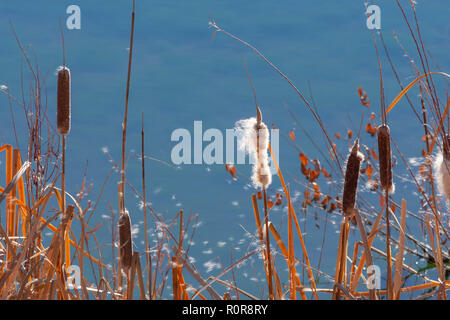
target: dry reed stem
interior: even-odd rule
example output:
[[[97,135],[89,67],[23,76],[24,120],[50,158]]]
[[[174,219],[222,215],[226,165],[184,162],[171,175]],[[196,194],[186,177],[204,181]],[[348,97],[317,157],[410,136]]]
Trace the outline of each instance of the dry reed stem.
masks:
[[[351,292],[355,292],[356,290],[357,284],[362,273],[363,269],[366,259],[366,253],[367,252],[363,251],[359,264],[354,277],[353,278],[351,284]],[[373,223],[371,231],[368,238],[368,245],[370,249],[374,240],[376,235],[381,229],[382,228],[378,229],[378,226],[381,221],[383,214],[384,209],[382,208],[379,213],[374,223]]]
[[[210,281],[206,282],[200,275],[196,270],[192,269],[188,263],[184,258],[180,256],[179,260],[183,265],[186,270],[197,280],[202,287],[201,289],[197,290],[193,297],[190,299],[194,300],[196,296],[200,296],[203,290],[207,290],[208,292],[214,300],[222,300],[222,298],[211,286],[213,282],[217,280],[218,276]],[[256,251],[252,252],[256,254]]]
[[[232,290],[238,291],[238,292],[243,294],[249,298],[253,300],[260,300],[260,299],[249,293],[237,287],[236,287],[229,283],[225,281],[218,279],[216,279],[216,282],[219,283]],[[194,289],[194,291],[198,291],[196,290]],[[209,278],[208,280],[210,280]],[[201,296],[200,294],[199,296]],[[225,301],[225,298],[224,299]]]
[[[339,242],[338,247],[338,251],[336,263],[335,279],[334,290],[332,300],[339,300],[341,295],[340,294],[341,290],[340,288],[346,281],[347,256],[348,237],[349,227],[350,227],[347,218],[344,217],[341,226]]]
[[[371,266],[373,265],[373,261],[370,249],[370,245],[368,241],[366,232],[358,209],[354,209],[354,214],[360,233],[363,243],[365,252],[366,254],[368,265]],[[376,300],[377,298],[374,289],[369,289],[370,295],[370,299],[372,300]]]
[[[272,259],[270,249],[269,231],[268,224],[269,224],[268,217],[268,206],[267,201],[266,190],[264,186],[263,191],[264,204],[265,224],[265,228],[266,234],[265,234],[267,257],[267,263],[268,275],[269,283],[268,281],[269,293],[269,300],[273,300],[275,298],[274,295],[272,278],[273,274],[272,263]]]
[[[436,287],[443,285],[445,287],[445,291],[450,289],[450,281],[445,281],[445,282],[441,284],[440,282],[430,282],[423,284],[402,288],[400,289],[400,293],[408,293],[413,292],[419,290],[424,290]],[[356,292],[355,295],[358,296],[368,296],[370,292]],[[380,290],[378,294],[383,295],[387,294],[387,290]]]
[[[402,198],[401,213],[401,228],[399,237],[399,241],[398,252],[396,256],[395,269],[393,288],[393,300],[400,300],[400,290],[402,283],[402,275],[404,251],[405,238],[406,216],[406,200]]]
[[[141,162],[142,176],[142,192],[144,207],[143,205],[144,215],[144,219],[145,237],[144,241],[145,249],[146,264],[147,276],[147,293],[150,300],[151,300],[151,289],[152,285],[151,280],[152,268],[151,261],[150,248],[148,242],[148,222],[146,200],[145,165],[145,151],[144,147],[145,143],[144,124],[144,112],[142,112],[142,119],[141,142],[141,158],[142,164]]]
[[[260,214],[256,194],[252,194],[252,201],[255,220],[257,226],[257,230],[259,238],[261,251],[261,255],[263,256],[264,260],[264,269],[266,276],[267,283],[269,283],[268,262],[267,250],[262,250],[265,246],[264,241],[265,237],[264,233],[264,229],[261,222]]]
[[[132,6],[131,23],[130,42],[129,51],[128,68],[127,77],[126,96],[125,100],[124,121],[122,127],[122,138],[121,171],[120,170],[121,178],[121,185],[120,183],[121,188],[120,193],[121,191],[122,197],[118,199],[120,200],[119,209],[123,210],[125,207],[124,199],[125,189],[125,162],[126,144],[127,126],[128,112],[129,94],[130,84],[131,70],[133,47],[134,34],[135,12],[135,0],[133,0]]]
[[[435,240],[435,236],[431,226],[431,223],[428,215],[426,215],[425,218],[425,223],[428,231],[430,242],[430,244],[432,248],[435,265],[438,272],[438,276],[441,283],[441,285],[439,289],[441,295],[445,295],[445,289],[443,293],[442,290],[443,290],[442,285],[445,280],[443,281],[440,279],[445,279],[445,275],[441,274],[441,270],[443,270],[443,266],[440,259],[439,252],[440,254],[440,248],[436,245],[439,240],[437,234],[436,237],[436,242]],[[437,229],[436,234],[438,231]]]
[[[296,300],[295,279],[295,268],[294,247],[293,237],[292,222],[292,211],[289,209],[292,207],[290,196],[288,198],[288,267],[289,271],[290,297],[291,300]],[[288,192],[290,195],[290,191],[288,187]]]
[[[285,259],[289,266],[289,254],[283,241],[281,237],[276,229],[272,223],[269,223],[269,228],[277,242],[278,245]],[[294,263],[293,270],[293,275],[294,287],[299,288],[300,294],[303,300],[307,300],[307,298],[304,292],[303,286],[297,274],[297,272]]]
[[[362,244],[362,242],[356,242],[354,245],[353,255],[352,262],[350,270],[350,273],[349,286],[351,286],[351,282],[352,283],[355,276],[356,269],[356,265],[359,249],[359,248]]]
[[[296,214],[291,202],[292,217],[294,218],[294,222],[298,235],[302,248],[303,253],[306,263],[307,267],[307,271],[311,287],[312,287],[313,294],[316,300],[318,300],[318,298],[316,290],[316,286],[309,259],[304,241],[302,234],[296,215]],[[270,143],[268,147],[272,158],[273,163],[277,169],[278,176],[282,185],[284,192],[287,198],[289,194],[281,171],[278,164],[276,157],[272,151]]]

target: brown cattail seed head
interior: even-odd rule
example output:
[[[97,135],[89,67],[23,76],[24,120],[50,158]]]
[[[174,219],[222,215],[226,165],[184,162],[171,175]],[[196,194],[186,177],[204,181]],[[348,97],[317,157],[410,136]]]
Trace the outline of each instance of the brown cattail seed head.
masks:
[[[347,162],[343,195],[342,210],[345,216],[351,218],[355,204],[360,168],[360,164],[364,157],[359,151],[359,141],[360,140],[356,139],[349,156]]]
[[[119,253],[121,265],[123,270],[128,270],[131,265],[132,259],[132,246],[131,227],[131,223],[129,213],[125,208],[125,211],[120,214],[119,221]]]
[[[379,157],[380,177],[380,186],[382,190],[388,191],[389,194],[391,194],[395,191],[395,187],[393,183],[392,172],[392,164],[391,160],[392,156],[390,142],[390,131],[388,125],[380,125],[377,130],[378,146]]]
[[[58,130],[61,135],[66,135],[70,132],[71,122],[71,86],[70,69],[65,66],[59,68],[58,73],[57,98],[57,126]]]

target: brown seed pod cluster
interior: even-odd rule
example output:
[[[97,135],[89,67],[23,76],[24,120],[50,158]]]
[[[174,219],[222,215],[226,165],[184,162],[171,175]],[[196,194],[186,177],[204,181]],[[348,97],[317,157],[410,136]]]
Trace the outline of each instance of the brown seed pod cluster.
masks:
[[[380,125],[377,130],[378,148],[379,155],[380,177],[380,188],[386,191],[390,194],[394,193],[395,189],[395,185],[393,184],[392,171],[392,155],[390,143],[390,131],[388,125]]]
[[[57,96],[57,126],[58,130],[61,135],[66,135],[70,132],[71,124],[71,82],[70,69],[65,66],[59,68],[58,73]]]
[[[123,270],[128,270],[131,265],[133,252],[132,247],[131,225],[131,221],[130,216],[126,209],[120,214],[119,221],[119,253],[121,265]]]
[[[347,217],[351,217],[355,206],[357,189],[360,170],[360,165],[364,158],[361,152],[359,152],[359,139],[356,139],[348,158],[347,163],[345,175],[344,189],[343,194],[342,208],[343,214]]]

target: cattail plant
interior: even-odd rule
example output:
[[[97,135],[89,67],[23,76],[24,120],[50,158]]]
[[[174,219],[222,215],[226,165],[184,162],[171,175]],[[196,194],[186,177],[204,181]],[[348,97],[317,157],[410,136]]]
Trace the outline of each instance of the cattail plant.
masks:
[[[124,211],[120,213],[118,227],[119,225],[119,254],[121,266],[124,271],[128,271],[131,265],[133,252],[132,251],[132,246],[131,225],[131,221],[129,213],[126,208]]]
[[[262,113],[256,101],[256,118],[243,119],[235,123],[235,129],[238,133],[239,139],[239,148],[253,156],[254,160],[251,179],[255,188],[261,188],[263,191],[264,199],[265,227],[264,233],[267,253],[267,268],[269,281],[269,299],[274,299],[272,279],[272,267],[270,249],[268,211],[266,188],[272,183],[272,177],[268,162],[269,132],[267,127],[262,121]]]
[[[345,177],[343,196],[342,209],[344,215],[349,218],[352,216],[355,204],[356,199],[356,195],[360,170],[360,164],[364,159],[363,154],[359,150],[359,139],[356,139],[349,156],[347,162]]]
[[[450,200],[450,136],[447,134],[443,142],[443,151],[436,156],[434,163],[434,171],[435,179],[437,183],[438,187],[440,193],[446,197],[449,202]]]
[[[379,156],[380,176],[380,185],[381,189],[387,191],[389,195],[395,193],[395,185],[393,184],[392,171],[392,163],[391,161],[392,155],[390,143],[390,130],[388,125],[383,124],[378,127],[377,131],[378,147]]]
[[[70,132],[71,120],[71,82],[70,69],[65,66],[65,60],[64,63],[58,70],[57,99],[57,128],[62,137],[62,165],[61,184],[62,196],[61,211],[64,219],[66,215],[66,204],[65,185],[66,147],[66,135]],[[69,234],[65,234],[66,241]],[[62,255],[60,259],[63,259]]]

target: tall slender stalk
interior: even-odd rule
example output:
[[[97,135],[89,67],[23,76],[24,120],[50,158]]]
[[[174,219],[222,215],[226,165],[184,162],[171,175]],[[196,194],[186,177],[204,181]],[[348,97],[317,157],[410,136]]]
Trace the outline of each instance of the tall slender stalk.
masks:
[[[148,221],[147,216],[146,195],[145,172],[145,151],[144,147],[145,143],[144,130],[144,112],[142,112],[142,119],[141,142],[141,154],[142,176],[143,200],[144,203],[143,208],[144,212],[145,244],[146,267],[147,273],[147,287],[148,295],[150,300],[152,299],[151,294],[151,262],[150,249],[148,243]]]
[[[131,28],[130,39],[129,56],[128,65],[127,80],[126,95],[124,115],[122,142],[121,172],[121,192],[122,194],[119,200],[119,208],[122,213],[125,208],[124,198],[125,194],[124,190],[125,184],[125,158],[126,146],[127,124],[128,112],[129,94],[130,84],[131,68],[132,60],[133,44],[134,34],[135,12],[135,0],[133,0],[131,19]]]

